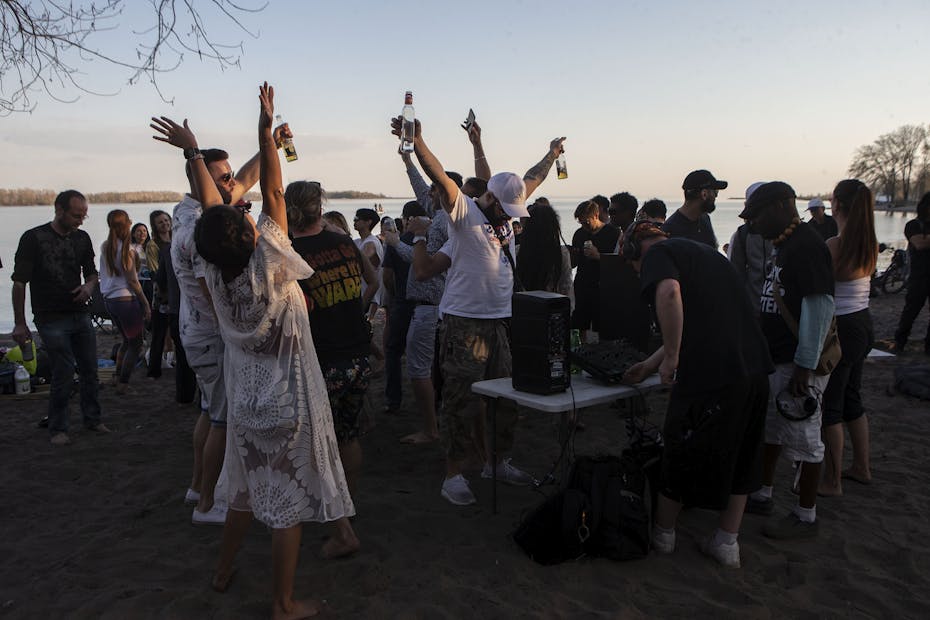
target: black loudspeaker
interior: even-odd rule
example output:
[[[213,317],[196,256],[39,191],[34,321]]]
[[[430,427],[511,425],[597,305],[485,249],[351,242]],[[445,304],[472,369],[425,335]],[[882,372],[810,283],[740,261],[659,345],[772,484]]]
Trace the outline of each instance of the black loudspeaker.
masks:
[[[512,300],[511,345],[513,364],[513,389],[520,391],[538,394],[551,394],[565,391],[570,385],[571,377],[568,355],[570,348],[570,300],[566,296],[543,291],[528,291],[514,294]]]

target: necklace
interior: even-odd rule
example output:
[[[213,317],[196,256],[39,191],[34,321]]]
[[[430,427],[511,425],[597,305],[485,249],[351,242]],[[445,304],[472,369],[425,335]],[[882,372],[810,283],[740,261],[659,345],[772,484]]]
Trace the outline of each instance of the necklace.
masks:
[[[778,245],[782,243],[788,239],[793,233],[796,228],[800,222],[800,219],[796,216],[780,235],[773,240],[773,245]]]

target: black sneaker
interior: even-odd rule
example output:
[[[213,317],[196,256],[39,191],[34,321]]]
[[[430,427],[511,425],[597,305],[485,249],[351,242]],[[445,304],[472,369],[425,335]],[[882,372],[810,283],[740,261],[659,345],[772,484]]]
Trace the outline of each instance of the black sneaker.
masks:
[[[773,514],[775,506],[773,498],[755,499],[751,495],[747,497],[746,505],[744,511],[746,514],[753,514],[767,516]]]
[[[793,511],[784,517],[776,521],[770,521],[766,523],[762,530],[764,536],[775,539],[795,539],[816,537],[819,529],[819,521],[809,522],[802,521]]]

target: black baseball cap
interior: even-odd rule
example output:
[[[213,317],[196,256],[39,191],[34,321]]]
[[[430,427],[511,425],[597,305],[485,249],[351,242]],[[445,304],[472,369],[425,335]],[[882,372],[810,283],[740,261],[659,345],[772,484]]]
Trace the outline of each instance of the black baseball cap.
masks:
[[[738,216],[743,219],[749,219],[755,217],[767,207],[777,202],[793,198],[797,198],[795,192],[791,186],[786,183],[778,181],[763,184],[753,191],[746,203],[745,209]]]
[[[725,181],[717,180],[708,170],[694,170],[685,177],[682,187],[683,190],[716,189],[717,190],[726,189],[729,184]]]

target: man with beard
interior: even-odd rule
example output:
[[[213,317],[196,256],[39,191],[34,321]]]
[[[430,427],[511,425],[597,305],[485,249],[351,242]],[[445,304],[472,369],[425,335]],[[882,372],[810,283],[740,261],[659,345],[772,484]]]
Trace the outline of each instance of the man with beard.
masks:
[[[682,186],[684,193],[684,203],[672,216],[667,219],[662,229],[672,237],[682,237],[706,244],[716,249],[718,245],[709,216],[716,208],[715,201],[719,190],[727,188],[727,181],[718,181],[708,170],[696,170],[687,175]]]

